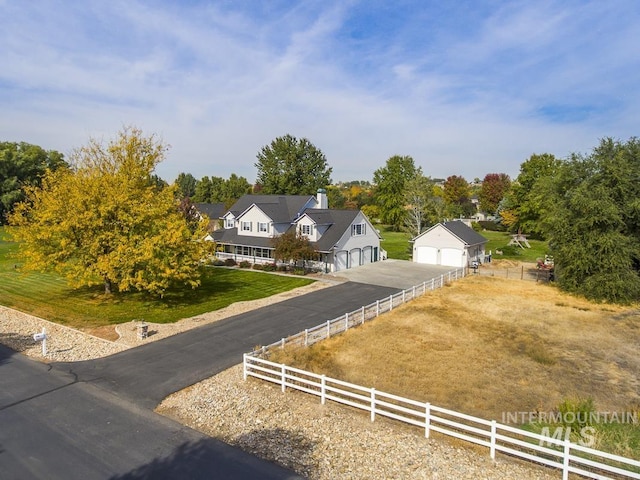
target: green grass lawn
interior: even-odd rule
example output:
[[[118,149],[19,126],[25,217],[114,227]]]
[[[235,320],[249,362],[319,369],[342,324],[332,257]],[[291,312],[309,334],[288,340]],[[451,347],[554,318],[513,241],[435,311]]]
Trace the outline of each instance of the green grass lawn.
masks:
[[[59,323],[80,328],[122,323],[137,319],[160,323],[168,323],[225,307],[235,302],[263,298],[312,283],[311,279],[282,276],[256,271],[207,267],[202,278],[202,286],[196,290],[186,289],[168,291],[162,299],[137,292],[104,296],[103,287],[73,289],[58,275],[46,273],[20,273],[18,261],[9,255],[17,250],[17,245],[4,239],[4,231],[0,227],[0,304]]]
[[[522,248],[515,246],[507,246],[511,238],[511,234],[505,232],[481,231],[480,234],[489,240],[485,248],[487,253],[491,250],[493,254],[493,259],[507,259],[526,262],[534,262],[539,258],[544,258],[545,254],[549,254],[549,250],[547,242],[529,239],[530,248]],[[495,255],[496,250],[501,250],[504,255]]]
[[[407,232],[398,232],[390,230],[389,227],[379,226],[380,233],[382,237],[381,244],[381,248],[387,251],[388,258],[403,260],[412,260],[412,255],[411,245],[409,241],[411,237]]]

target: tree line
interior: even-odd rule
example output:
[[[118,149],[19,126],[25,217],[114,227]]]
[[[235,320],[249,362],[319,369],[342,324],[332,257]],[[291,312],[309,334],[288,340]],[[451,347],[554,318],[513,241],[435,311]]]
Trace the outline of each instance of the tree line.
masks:
[[[245,178],[232,174],[228,179],[208,175],[198,180],[188,173],[181,173],[170,186],[153,172],[158,163],[164,159],[166,147],[153,136],[147,137],[135,128],[127,128],[108,146],[94,140],[73,152],[68,163],[60,153],[24,143],[0,142],[0,221],[11,223],[14,237],[21,242],[26,267],[34,269],[54,268],[80,284],[90,284],[100,278],[107,291],[113,287],[123,291],[138,289],[161,293],[175,283],[196,287],[198,283],[198,257],[204,253],[195,246],[202,227],[190,214],[191,207],[183,201],[232,204],[245,193],[313,195],[320,188],[326,188],[331,208],[360,208],[371,218],[415,236],[441,220],[472,216],[480,210],[492,216],[496,225],[511,232],[519,232],[547,240],[556,264],[556,279],[560,288],[595,299],[619,302],[637,301],[640,295],[640,148],[636,137],[624,142],[606,138],[588,154],[572,154],[565,160],[549,154],[535,154],[521,164],[518,176],[513,180],[503,173],[492,173],[470,182],[458,174],[440,180],[426,175],[410,156],[393,156],[373,172],[373,181],[362,180],[332,184],[331,169],[323,152],[308,140],[286,135],[261,148],[256,157],[256,182],[252,184]]]

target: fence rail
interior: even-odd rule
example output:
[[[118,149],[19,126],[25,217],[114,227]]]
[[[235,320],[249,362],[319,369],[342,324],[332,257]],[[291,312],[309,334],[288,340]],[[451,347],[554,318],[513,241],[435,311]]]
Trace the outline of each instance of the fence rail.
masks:
[[[426,403],[405,398],[280,364],[249,354],[244,354],[243,375],[245,380],[250,376],[281,385],[282,392],[289,388],[320,397],[322,405],[328,400],[370,412],[371,422],[379,415],[422,428],[427,439],[433,431],[489,448],[490,456],[494,460],[496,451],[562,470],[562,480],[567,480],[570,472],[590,478],[609,478],[607,474],[613,474],[626,478],[640,479],[640,461],[630,459],[571,443],[568,439],[563,440],[526,431],[506,425],[457,412]]]
[[[252,352],[251,355],[258,356],[265,356],[271,348],[282,347],[289,345],[294,346],[308,346],[346,331],[391,310],[428,292],[442,287],[447,283],[464,277],[468,269],[463,268],[450,271],[437,277],[379,300],[373,303],[335,318],[317,326],[308,329],[261,348]]]

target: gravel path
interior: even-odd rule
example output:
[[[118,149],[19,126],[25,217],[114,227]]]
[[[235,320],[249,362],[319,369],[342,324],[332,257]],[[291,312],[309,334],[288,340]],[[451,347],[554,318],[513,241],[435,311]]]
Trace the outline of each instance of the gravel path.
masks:
[[[546,470],[500,456],[496,462],[491,461],[486,450],[438,438],[427,439],[416,429],[383,419],[371,423],[365,413],[337,405],[320,405],[318,399],[299,392],[281,392],[279,387],[254,379],[243,382],[241,364],[169,397],[156,410],[208,434],[290,468],[312,479],[365,479],[376,478],[399,479],[511,479],[516,478],[539,479],[556,479],[561,477],[560,471]],[[197,326],[292,297],[328,285],[321,281],[308,286],[267,299],[236,304],[219,311],[202,315],[171,324],[149,324],[150,337],[145,340],[137,339],[137,324],[133,322],[118,326],[119,340],[112,342],[29,315],[0,306],[0,342],[20,352],[43,361],[78,361],[110,355],[145,342],[154,341]],[[40,344],[33,340],[32,335],[45,327],[48,335],[47,354],[43,359]]]

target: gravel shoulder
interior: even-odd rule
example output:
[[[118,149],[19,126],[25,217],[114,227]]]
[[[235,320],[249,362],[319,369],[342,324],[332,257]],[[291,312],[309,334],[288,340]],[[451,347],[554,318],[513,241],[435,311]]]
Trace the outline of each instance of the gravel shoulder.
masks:
[[[425,439],[417,429],[383,419],[371,423],[368,416],[362,412],[338,405],[321,405],[317,398],[298,392],[281,392],[279,387],[253,379],[242,381],[242,367],[239,365],[170,396],[157,408],[157,412],[171,417],[193,428],[269,460],[274,461],[312,479],[367,479],[371,478],[408,479],[510,479],[514,478],[557,479],[561,472],[547,470],[503,457],[491,462],[486,449],[477,449],[441,438]],[[331,283],[318,281],[311,285],[265,299],[238,303],[221,310],[182,320],[173,324],[148,324],[150,336],[143,341],[137,338],[137,322],[118,325],[118,340],[110,341],[5,307],[0,307],[0,342],[21,353],[45,362],[61,362],[85,360],[107,356],[144,343],[161,339],[201,325],[323,288]],[[45,328],[48,334],[47,355],[43,358],[40,344],[33,341],[33,334]]]

